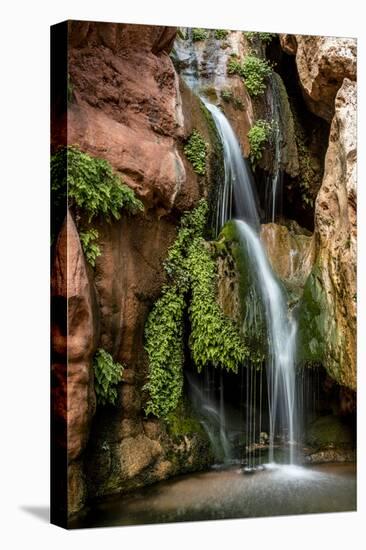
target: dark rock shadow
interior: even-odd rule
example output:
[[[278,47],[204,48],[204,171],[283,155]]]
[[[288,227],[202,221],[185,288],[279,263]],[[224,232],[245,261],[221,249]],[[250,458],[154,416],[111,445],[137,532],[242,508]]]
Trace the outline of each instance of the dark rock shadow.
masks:
[[[50,510],[49,506],[20,506],[20,509],[25,512],[43,521],[44,522],[49,523],[50,521]]]

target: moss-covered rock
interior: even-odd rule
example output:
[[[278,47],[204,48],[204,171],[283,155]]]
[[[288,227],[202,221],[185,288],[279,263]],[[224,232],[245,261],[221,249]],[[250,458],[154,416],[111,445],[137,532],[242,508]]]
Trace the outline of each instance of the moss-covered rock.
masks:
[[[256,364],[261,363],[267,349],[266,325],[264,308],[258,287],[258,281],[252,270],[251,262],[245,248],[239,244],[235,223],[229,220],[224,226],[217,240],[214,244],[217,254],[218,278],[218,300],[225,313],[235,321],[239,328],[243,338],[250,351],[250,359]]]
[[[338,417],[330,415],[317,418],[310,426],[307,432],[306,440],[309,445],[316,448],[334,447],[353,446],[353,435],[348,424],[343,421]]]
[[[325,294],[319,278],[319,267],[315,265],[306,282],[301,300],[299,305],[298,316],[298,360],[302,363],[322,363],[325,358],[325,338],[331,335],[326,333],[327,315],[327,310]]]

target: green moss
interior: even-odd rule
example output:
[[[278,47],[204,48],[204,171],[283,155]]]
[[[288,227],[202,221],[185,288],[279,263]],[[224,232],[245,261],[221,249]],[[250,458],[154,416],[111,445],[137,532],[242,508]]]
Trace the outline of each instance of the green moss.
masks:
[[[240,244],[235,223],[229,220],[223,227],[215,246],[218,253],[234,261],[234,268],[237,272],[239,276],[239,284],[241,315],[241,332],[242,338],[245,342],[248,349],[248,358],[250,362],[258,367],[262,366],[267,350],[268,343],[267,339],[266,318],[260,292],[257,285],[258,283],[256,278],[252,271],[251,263],[248,251]]]
[[[353,441],[352,433],[348,425],[343,422],[339,417],[328,415],[316,419],[311,425],[308,430],[306,439],[308,444],[314,447],[322,448],[327,447],[340,447],[352,445]]]
[[[188,159],[192,164],[194,171],[199,175],[205,175],[206,171],[206,167],[207,145],[205,141],[201,135],[197,130],[193,130],[184,148],[184,152]]]
[[[192,41],[195,42],[202,41],[208,38],[209,33],[208,30],[201,28],[192,28]]]
[[[233,105],[235,109],[242,110],[244,109],[244,106],[242,100],[234,95],[232,91],[227,89],[225,89],[221,91],[220,95],[223,100],[224,101]]]
[[[237,372],[238,366],[243,363],[247,355],[247,351],[234,324],[224,316],[216,301],[215,276],[215,264],[208,250],[200,238],[192,243],[189,251],[188,266],[191,276],[191,288],[192,296],[189,309],[189,316],[191,324],[191,331],[189,342],[193,360],[199,372],[205,365],[211,365],[232,371]]]
[[[199,434],[204,434],[204,431],[200,423],[194,414],[189,404],[181,400],[176,409],[169,414],[166,419],[168,432],[172,437],[179,438],[186,435]]]
[[[79,238],[80,236],[80,241],[82,246],[85,257],[92,267],[95,267],[95,262],[97,257],[101,256],[101,251],[99,246],[97,242],[96,242],[99,236],[98,230],[91,228],[85,231],[80,231]]]
[[[162,295],[156,303],[148,318],[145,329],[145,348],[147,352],[149,361],[149,379],[144,389],[148,391],[150,398],[145,408],[147,414],[151,413],[158,417],[165,417],[177,407],[182,395],[183,381],[182,367],[184,358],[183,353],[183,315],[185,307],[184,297],[180,288],[172,286],[164,289]]]
[[[300,301],[298,315],[298,358],[301,364],[314,363],[322,363],[325,358],[325,338],[331,336],[326,334],[327,317],[327,306],[325,294],[321,282],[319,268],[315,265],[306,282],[301,300]]]
[[[207,222],[204,236],[207,238],[213,239],[217,237],[216,220],[218,198],[221,188],[224,183],[225,174],[224,169],[223,146],[214,121],[212,116],[202,101],[200,107],[208,128],[210,145],[208,162],[209,170],[208,182],[209,186],[209,196],[208,200],[209,204],[208,223]]]
[[[67,196],[70,208],[74,206],[87,214],[89,223],[95,216],[102,216],[108,220],[120,218],[122,210],[133,214],[144,209],[140,200],[136,198],[134,191],[123,183],[119,175],[114,172],[112,166],[104,159],[92,157],[72,145],[58,150],[51,158],[51,183],[52,199],[56,203],[65,201]]]

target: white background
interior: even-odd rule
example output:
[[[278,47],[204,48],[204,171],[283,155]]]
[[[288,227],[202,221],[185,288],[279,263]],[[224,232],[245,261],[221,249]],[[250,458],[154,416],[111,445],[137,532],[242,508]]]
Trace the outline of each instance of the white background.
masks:
[[[128,2],[103,0],[45,2],[13,0],[2,4],[1,28],[0,101],[1,162],[0,213],[1,292],[0,405],[1,432],[0,537],[2,548],[70,549],[83,547],[94,548],[168,549],[265,548],[328,550],[365,547],[366,532],[365,473],[365,381],[364,368],[366,336],[364,290],[359,283],[359,399],[359,509],[358,513],[195,523],[146,527],[114,528],[67,532],[48,524],[45,509],[49,499],[49,322],[48,317],[49,297],[49,175],[48,171],[49,139],[49,25],[68,18],[281,32],[358,36],[359,43],[359,244],[365,242],[365,142],[364,93],[365,19],[360,2],[345,0],[238,1],[228,0],[219,3],[212,0],[133,0]],[[359,281],[365,281],[364,246],[359,247]]]

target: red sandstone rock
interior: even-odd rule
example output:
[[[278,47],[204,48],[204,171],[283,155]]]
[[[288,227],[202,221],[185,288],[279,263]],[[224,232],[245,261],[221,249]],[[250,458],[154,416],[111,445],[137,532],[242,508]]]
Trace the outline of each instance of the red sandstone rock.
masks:
[[[51,280],[52,301],[59,313],[52,326],[52,346],[53,356],[58,359],[52,366],[54,382],[55,412],[61,425],[67,424],[67,442],[68,456],[70,460],[76,459],[84,448],[88,438],[90,422],[95,410],[95,399],[91,359],[96,347],[97,329],[95,302],[93,285],[90,283],[78,234],[70,213],[68,213],[57,240]],[[67,304],[67,326],[65,316],[66,312]]]

